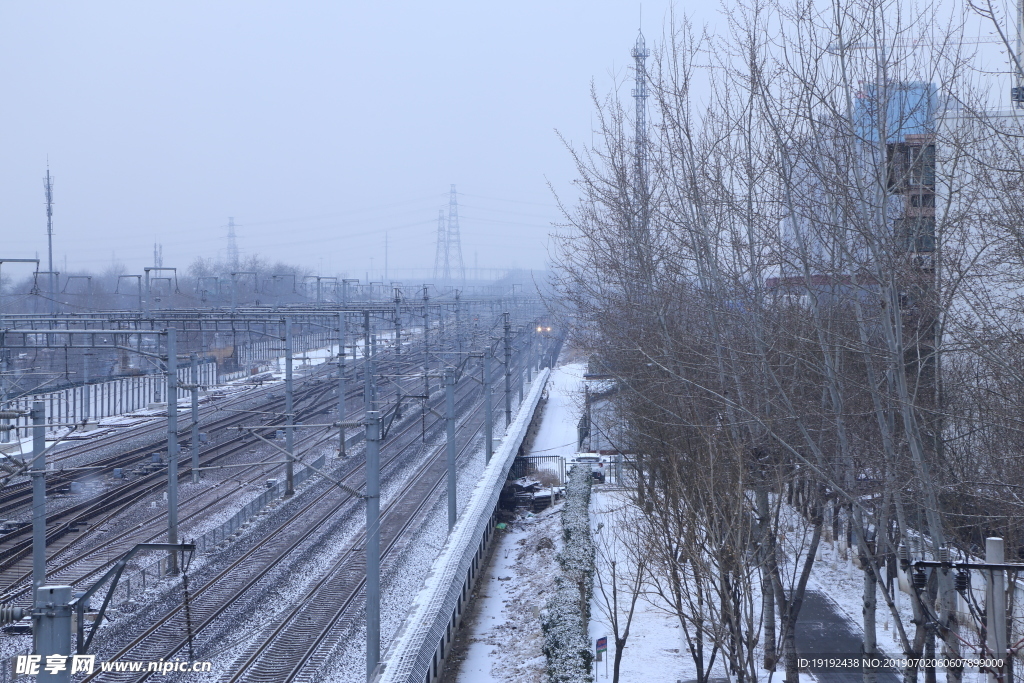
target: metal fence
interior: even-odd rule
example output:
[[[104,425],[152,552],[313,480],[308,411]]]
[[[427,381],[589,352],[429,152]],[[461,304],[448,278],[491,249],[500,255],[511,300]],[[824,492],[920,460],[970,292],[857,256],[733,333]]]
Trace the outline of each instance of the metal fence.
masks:
[[[528,477],[536,479],[546,486],[561,486],[565,481],[565,458],[561,456],[551,455],[543,456],[519,456],[515,458],[509,472],[509,479],[518,479],[524,477]]]

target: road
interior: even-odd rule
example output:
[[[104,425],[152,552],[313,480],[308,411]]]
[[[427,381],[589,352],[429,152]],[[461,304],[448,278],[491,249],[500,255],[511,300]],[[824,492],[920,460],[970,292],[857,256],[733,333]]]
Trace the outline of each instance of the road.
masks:
[[[796,627],[796,641],[799,658],[860,656],[862,649],[862,636],[852,630],[849,620],[840,614],[835,604],[820,592],[808,590],[805,595]],[[808,670],[820,683],[862,683],[863,677],[860,669],[815,668],[811,666]],[[895,671],[888,669],[878,673],[878,683],[899,683],[900,678]]]

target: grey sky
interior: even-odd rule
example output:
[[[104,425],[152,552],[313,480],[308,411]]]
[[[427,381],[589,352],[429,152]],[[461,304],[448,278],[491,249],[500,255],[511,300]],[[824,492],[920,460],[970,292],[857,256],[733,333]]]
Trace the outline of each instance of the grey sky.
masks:
[[[573,168],[553,129],[579,141],[590,138],[590,80],[604,91],[625,74],[638,23],[638,3],[621,1],[380,3],[364,2],[7,2],[0,5],[0,46],[4,134],[0,139],[0,257],[29,257],[46,249],[42,182],[47,156],[55,179],[55,259],[62,268],[103,270],[115,256],[134,272],[151,262],[153,241],[163,242],[165,265],[186,266],[196,256],[224,253],[227,216],[237,219],[240,250],[362,278],[371,257],[381,270],[385,229],[389,232],[391,268],[432,267],[438,207],[446,206],[449,183],[459,185],[465,265],[496,266],[543,267],[549,223],[558,218],[545,179],[570,195]],[[646,2],[644,23],[649,37],[658,35],[669,3]]]

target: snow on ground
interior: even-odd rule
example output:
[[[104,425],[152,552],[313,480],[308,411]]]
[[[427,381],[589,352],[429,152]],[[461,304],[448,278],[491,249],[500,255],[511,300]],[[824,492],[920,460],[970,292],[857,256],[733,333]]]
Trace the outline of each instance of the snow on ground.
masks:
[[[558,570],[556,555],[561,546],[561,504],[540,514],[516,519],[496,542],[492,558],[475,595],[470,618],[461,637],[469,643],[458,669],[457,683],[494,683],[543,681],[546,662],[542,649],[541,613],[554,586],[554,578]],[[641,597],[637,604],[622,662],[620,680],[652,683],[686,681],[695,678],[696,670],[687,651],[676,619]],[[572,455],[575,451],[577,424],[584,363],[574,363],[556,367],[548,382],[548,399],[530,455]],[[605,562],[613,554],[621,564],[626,552],[619,547],[615,532],[622,505],[622,492],[611,486],[595,485],[590,515],[600,545],[605,541]],[[590,629],[592,638],[609,636],[607,659],[598,665],[596,682],[611,680],[615,641],[605,611],[599,607],[600,589],[596,586]],[[712,675],[719,679],[727,676],[719,661]],[[815,681],[810,674],[801,674],[801,680]]]
[[[591,523],[595,531],[595,544],[597,549],[595,585],[591,611],[590,633],[592,642],[603,636],[608,637],[608,651],[603,662],[597,663],[597,682],[612,677],[615,647],[614,631],[611,627],[606,599],[602,597],[600,584],[601,576],[605,578],[607,601],[611,601],[611,591],[609,566],[612,560],[616,561],[619,587],[619,601],[620,629],[624,628],[630,600],[630,560],[621,540],[619,528],[622,523],[624,497],[621,492],[597,485],[592,493],[591,508]],[[696,669],[687,651],[678,619],[641,596],[637,601],[621,663],[620,680],[627,681],[642,680],[646,683],[674,683],[696,678]],[[725,678],[726,674],[719,658],[712,676]]]
[[[469,645],[457,676],[458,683],[486,683],[492,681],[540,681],[544,670],[543,639],[540,622],[540,614],[553,588],[557,564],[555,557],[561,542],[561,504],[535,516],[531,515],[512,522],[506,534],[499,538],[483,580],[478,584],[473,607],[474,615],[464,633]],[[576,403],[585,367],[582,362],[555,367],[548,381],[548,400],[544,406],[540,425],[529,454],[534,455],[570,455],[575,452],[577,411]]]
[[[540,426],[528,455],[558,455],[571,456],[576,452],[577,436],[576,426],[579,416],[577,404],[582,386],[585,363],[574,363],[555,367],[548,380],[548,400],[544,407]]]
[[[468,627],[469,646],[458,672],[457,683],[542,682],[546,662],[542,652],[543,640],[540,612],[554,587],[554,577],[558,568],[555,556],[561,546],[561,504],[539,514],[513,522],[507,532],[499,538],[493,552],[492,561],[474,596],[474,611]]]

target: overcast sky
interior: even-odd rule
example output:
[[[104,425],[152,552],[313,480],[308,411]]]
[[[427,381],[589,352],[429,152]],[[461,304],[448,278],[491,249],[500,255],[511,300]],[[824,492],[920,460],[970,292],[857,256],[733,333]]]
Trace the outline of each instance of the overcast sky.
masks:
[[[0,138],[0,258],[46,256],[43,180],[48,160],[55,181],[54,268],[102,270],[116,259],[132,273],[152,263],[153,242],[163,243],[164,265],[185,267],[197,256],[224,255],[227,217],[235,217],[240,251],[307,265],[327,276],[343,271],[360,278],[371,265],[381,271],[387,230],[393,280],[402,268],[432,268],[438,209],[447,207],[449,184],[457,184],[466,267],[544,267],[550,222],[558,219],[547,182],[572,197],[573,168],[555,130],[578,142],[591,137],[590,80],[603,92],[626,77],[639,21],[639,3],[604,0],[488,2],[95,2],[6,2],[0,5],[0,45],[3,134]],[[649,37],[660,33],[669,2],[644,2],[644,23]]]

